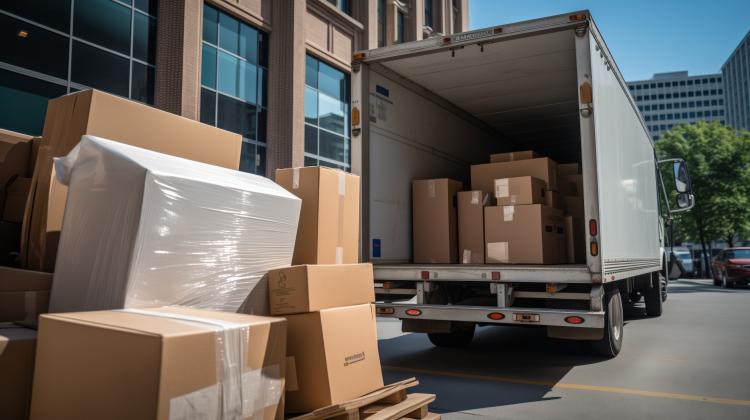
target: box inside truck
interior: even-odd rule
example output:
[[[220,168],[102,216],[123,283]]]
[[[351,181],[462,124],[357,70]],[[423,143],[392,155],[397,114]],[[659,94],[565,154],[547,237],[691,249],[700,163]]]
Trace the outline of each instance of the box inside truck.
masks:
[[[451,178],[463,182],[464,190],[471,190],[470,165],[488,163],[491,153],[532,150],[559,163],[581,163],[581,143],[578,98],[575,32],[571,29],[503,39],[497,42],[480,43],[408,53],[406,43],[403,52],[369,62],[363,90],[369,93],[369,138],[363,145],[368,166],[364,187],[367,201],[364,236],[366,257],[376,263],[408,263],[412,261],[412,230],[411,181],[417,179]]]

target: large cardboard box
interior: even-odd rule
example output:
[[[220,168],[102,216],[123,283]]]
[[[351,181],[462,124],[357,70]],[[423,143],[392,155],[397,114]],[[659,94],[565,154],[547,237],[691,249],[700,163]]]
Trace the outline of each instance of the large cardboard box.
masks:
[[[25,177],[17,177],[9,184],[5,193],[3,209],[0,219],[11,222],[20,223],[23,221],[23,217],[31,185],[31,178]]]
[[[7,130],[0,129],[0,189],[4,188],[8,182],[15,176],[24,177],[30,177],[29,165],[32,148],[32,138],[33,137]]]
[[[360,180],[358,176],[338,170],[322,167],[276,169],[276,182],[303,200],[293,259],[293,264],[353,264],[359,261]]]
[[[560,193],[566,196],[571,196],[582,197],[584,193],[583,192],[583,178],[581,174],[575,174],[571,175],[565,175],[558,177],[558,185]]]
[[[489,193],[494,193],[494,179],[528,176],[531,176],[542,180],[547,184],[547,188],[553,190],[557,190],[557,172],[556,163],[552,160],[548,158],[536,158],[517,161],[493,163],[474,165],[471,166],[471,190],[480,190]]]
[[[17,321],[35,321],[38,314],[47,312],[52,281],[52,273],[47,273],[0,266],[0,322]]]
[[[429,180],[412,180],[412,206],[413,252],[414,263],[458,263],[457,248],[457,194],[462,188],[462,182],[448,179],[433,179]]]
[[[555,264],[564,263],[567,259],[565,248],[565,231],[563,215],[561,211],[542,204],[503,206],[485,207],[485,222],[486,258],[487,263],[538,264]]]
[[[585,224],[583,219],[581,218],[568,215],[565,218],[566,247],[567,253],[567,262],[573,264],[582,264],[586,263],[586,254],[587,250]]]
[[[302,265],[272,270],[268,272],[269,305],[271,315],[280,315],[311,312],[329,308],[375,302],[373,272],[372,264],[368,263],[358,264]]]
[[[530,150],[520,151],[494,154],[490,154],[490,162],[494,163],[497,162],[505,162],[521,160],[530,159],[538,157],[538,156],[534,151]]]
[[[458,215],[458,247],[459,255],[462,264],[482,264],[485,262],[484,253],[485,244],[484,239],[484,207],[490,203],[490,195],[480,191],[463,191],[457,193]]]
[[[564,196],[565,206],[565,213],[572,216],[583,219],[585,218],[584,199],[583,197],[569,196]]]
[[[28,419],[33,376],[37,333],[33,330],[7,324],[0,326],[0,418],[11,420]]]
[[[557,166],[558,170],[558,176],[573,175],[581,173],[580,164],[578,163],[570,163],[560,164],[559,162]]]
[[[383,386],[383,381],[377,344],[375,306],[370,304],[333,308],[314,312],[287,316],[288,328],[287,344],[290,372],[286,373],[290,378],[290,385],[286,390],[286,412],[291,413],[302,413],[364,395]]]
[[[291,262],[301,201],[268,178],[189,160],[86,135],[67,157],[56,161],[58,179],[69,188],[50,302],[50,312],[63,312],[173,305],[180,305],[209,310],[237,311],[250,294],[256,298],[255,314],[267,314],[268,292],[264,277],[270,269],[288,266]]]
[[[43,131],[44,140],[34,169],[31,205],[27,207],[22,235],[22,261],[27,268],[52,271],[54,267],[44,261],[47,217],[62,219],[59,214],[49,214],[48,211],[63,213],[63,205],[50,210],[46,207],[50,188],[52,165],[52,158],[67,155],[85,134],[98,136],[159,152],[233,169],[238,169],[242,141],[239,135],[133,101],[95,90],[88,90],[62,96],[49,101]]]
[[[540,179],[529,176],[524,177],[502,178],[494,180],[494,191],[497,205],[511,205],[534,204],[544,203],[545,199],[545,195],[546,183]]]
[[[549,190],[548,189],[544,191],[544,204],[550,207],[565,211],[565,203],[564,196],[557,191]]]
[[[31,419],[153,419],[232,418],[283,419],[283,406],[281,399],[284,387],[286,328],[284,319],[229,313],[204,311],[178,307],[162,307],[150,309],[125,311],[101,311],[46,315],[40,316],[31,412]]]

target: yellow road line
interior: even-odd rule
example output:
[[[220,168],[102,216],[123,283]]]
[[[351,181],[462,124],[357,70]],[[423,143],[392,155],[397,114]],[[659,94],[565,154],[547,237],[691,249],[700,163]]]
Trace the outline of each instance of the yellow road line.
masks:
[[[462,372],[455,372],[392,366],[381,366],[386,370],[398,371],[421,374],[479,380],[510,383],[517,384],[541,386],[558,389],[569,389],[638,396],[654,398],[660,398],[691,401],[695,401],[738,406],[750,406],[750,400],[743,400],[705,396],[668,392],[652,391],[628,388],[594,385],[563,383],[551,381],[525,379],[512,377],[477,374]]]

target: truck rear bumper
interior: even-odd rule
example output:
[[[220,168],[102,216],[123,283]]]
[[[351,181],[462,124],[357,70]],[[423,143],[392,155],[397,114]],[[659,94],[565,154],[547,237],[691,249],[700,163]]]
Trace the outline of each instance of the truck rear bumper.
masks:
[[[604,328],[604,311],[564,310],[556,309],[516,308],[500,308],[477,306],[434,305],[401,303],[377,303],[377,316],[404,319],[419,319],[469,322],[491,324],[520,325],[537,325],[582,328]]]

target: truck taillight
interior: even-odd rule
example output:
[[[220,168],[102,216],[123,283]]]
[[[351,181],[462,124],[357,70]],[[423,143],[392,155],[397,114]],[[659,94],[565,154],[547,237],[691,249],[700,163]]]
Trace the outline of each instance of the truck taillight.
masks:
[[[428,280],[429,278],[429,271],[421,271],[420,274],[422,280]]]
[[[422,312],[421,310],[412,308],[413,309],[408,309],[405,311],[406,315],[413,316],[418,316],[422,314]]]
[[[492,312],[487,315],[488,318],[492,320],[501,320],[505,318],[505,316],[503,313],[497,312]]]
[[[592,241],[590,244],[590,254],[593,256],[598,256],[598,244],[596,241]]]
[[[579,325],[584,323],[585,319],[579,316],[569,316],[563,319],[568,323],[570,324]]]
[[[589,227],[590,235],[592,236],[596,236],[598,233],[598,225],[596,219],[590,219],[589,223]]]

